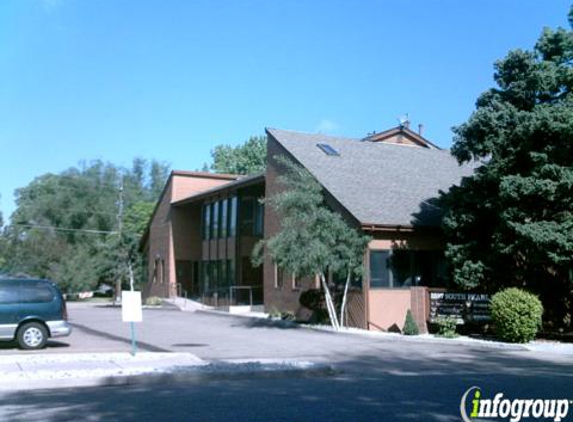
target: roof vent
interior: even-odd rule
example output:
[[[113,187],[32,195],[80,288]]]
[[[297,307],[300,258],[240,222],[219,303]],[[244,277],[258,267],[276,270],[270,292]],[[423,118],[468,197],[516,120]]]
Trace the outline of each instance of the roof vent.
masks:
[[[328,144],[322,143],[318,143],[317,146],[319,148],[327,155],[330,156],[340,156],[340,155],[333,147]]]

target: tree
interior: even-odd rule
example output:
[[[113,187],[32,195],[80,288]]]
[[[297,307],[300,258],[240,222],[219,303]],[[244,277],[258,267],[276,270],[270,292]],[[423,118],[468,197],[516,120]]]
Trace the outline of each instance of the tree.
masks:
[[[209,168],[216,173],[224,173],[246,175],[261,173],[265,171],[266,167],[266,136],[252,136],[243,144],[233,147],[229,145],[218,145],[211,152],[213,162]]]
[[[460,163],[478,160],[483,162],[473,176],[464,179],[460,186],[451,188],[441,199],[447,210],[443,222],[448,241],[446,254],[451,263],[455,282],[466,288],[480,288],[495,291],[503,287],[524,287],[540,295],[548,312],[545,318],[555,326],[570,326],[573,298],[573,32],[562,28],[555,30],[545,28],[532,51],[512,50],[503,60],[496,62],[494,79],[498,86],[482,94],[476,102],[476,109],[467,122],[453,129],[455,135],[452,153]],[[573,25],[573,8],[568,16]]]
[[[7,251],[6,248],[6,242],[4,236],[2,236],[4,223],[3,224],[3,219],[1,211],[0,213],[0,274],[4,273],[4,268],[6,264],[6,260],[5,255]]]
[[[349,226],[343,219],[341,215],[329,209],[325,203],[321,186],[307,170],[281,157],[276,157],[279,164],[284,166],[285,172],[278,180],[283,189],[275,195],[265,200],[278,214],[281,227],[278,233],[268,239],[262,240],[257,244],[253,252],[253,263],[258,266],[262,263],[264,249],[268,252],[275,263],[281,268],[297,277],[319,277],[324,294],[328,313],[332,326],[337,329],[344,324],[344,318],[347,293],[353,277],[362,276],[364,251],[370,239],[360,231]],[[345,278],[343,299],[338,314],[327,278],[328,272]]]
[[[169,171],[167,165],[154,160],[150,162],[140,158],[135,158],[131,169],[122,168],[102,161],[84,162],[59,174],[46,174],[38,177],[28,185],[16,191],[17,207],[8,225],[0,237],[0,261],[3,249],[11,252],[5,255],[5,270],[14,273],[25,273],[33,276],[50,278],[59,283],[64,291],[71,292],[94,289],[99,283],[113,284],[118,280],[127,282],[130,266],[137,276],[141,271],[141,257],[137,249],[139,238],[143,233]],[[123,201],[122,230],[119,230],[119,186],[123,186],[122,195]]]

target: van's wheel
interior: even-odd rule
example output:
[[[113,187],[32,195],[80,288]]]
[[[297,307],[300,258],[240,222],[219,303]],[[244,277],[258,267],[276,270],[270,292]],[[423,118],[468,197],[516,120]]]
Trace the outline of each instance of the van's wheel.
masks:
[[[45,347],[47,341],[48,335],[47,330],[43,324],[35,322],[30,322],[22,325],[18,331],[17,336],[17,340],[20,348],[29,350],[36,349],[40,349]]]

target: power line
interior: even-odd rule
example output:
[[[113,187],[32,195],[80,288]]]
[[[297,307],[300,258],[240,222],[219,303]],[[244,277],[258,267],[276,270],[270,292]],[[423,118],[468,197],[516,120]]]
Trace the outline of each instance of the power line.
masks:
[[[22,227],[29,228],[48,230],[60,231],[71,232],[80,232],[92,234],[118,234],[118,231],[92,230],[94,229],[82,229],[62,228],[58,227],[48,226],[29,224],[17,223],[17,225]]]

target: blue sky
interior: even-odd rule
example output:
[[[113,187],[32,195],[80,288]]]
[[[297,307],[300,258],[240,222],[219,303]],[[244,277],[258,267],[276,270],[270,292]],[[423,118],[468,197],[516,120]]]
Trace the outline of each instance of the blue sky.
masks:
[[[0,13],[0,209],[6,218],[14,210],[13,191],[44,173],[61,171],[83,160],[101,159],[128,166],[135,155],[169,162],[176,169],[198,169],[210,158],[210,150],[219,143],[237,144],[269,127],[360,137],[398,125],[397,116],[409,113],[414,127],[423,122],[427,138],[441,146],[450,147],[452,139],[450,128],[465,121],[473,110],[476,97],[492,85],[493,63],[513,48],[532,48],[543,27],[567,26],[568,1],[438,0],[434,1],[244,0],[231,1],[139,0],[1,0]]]

